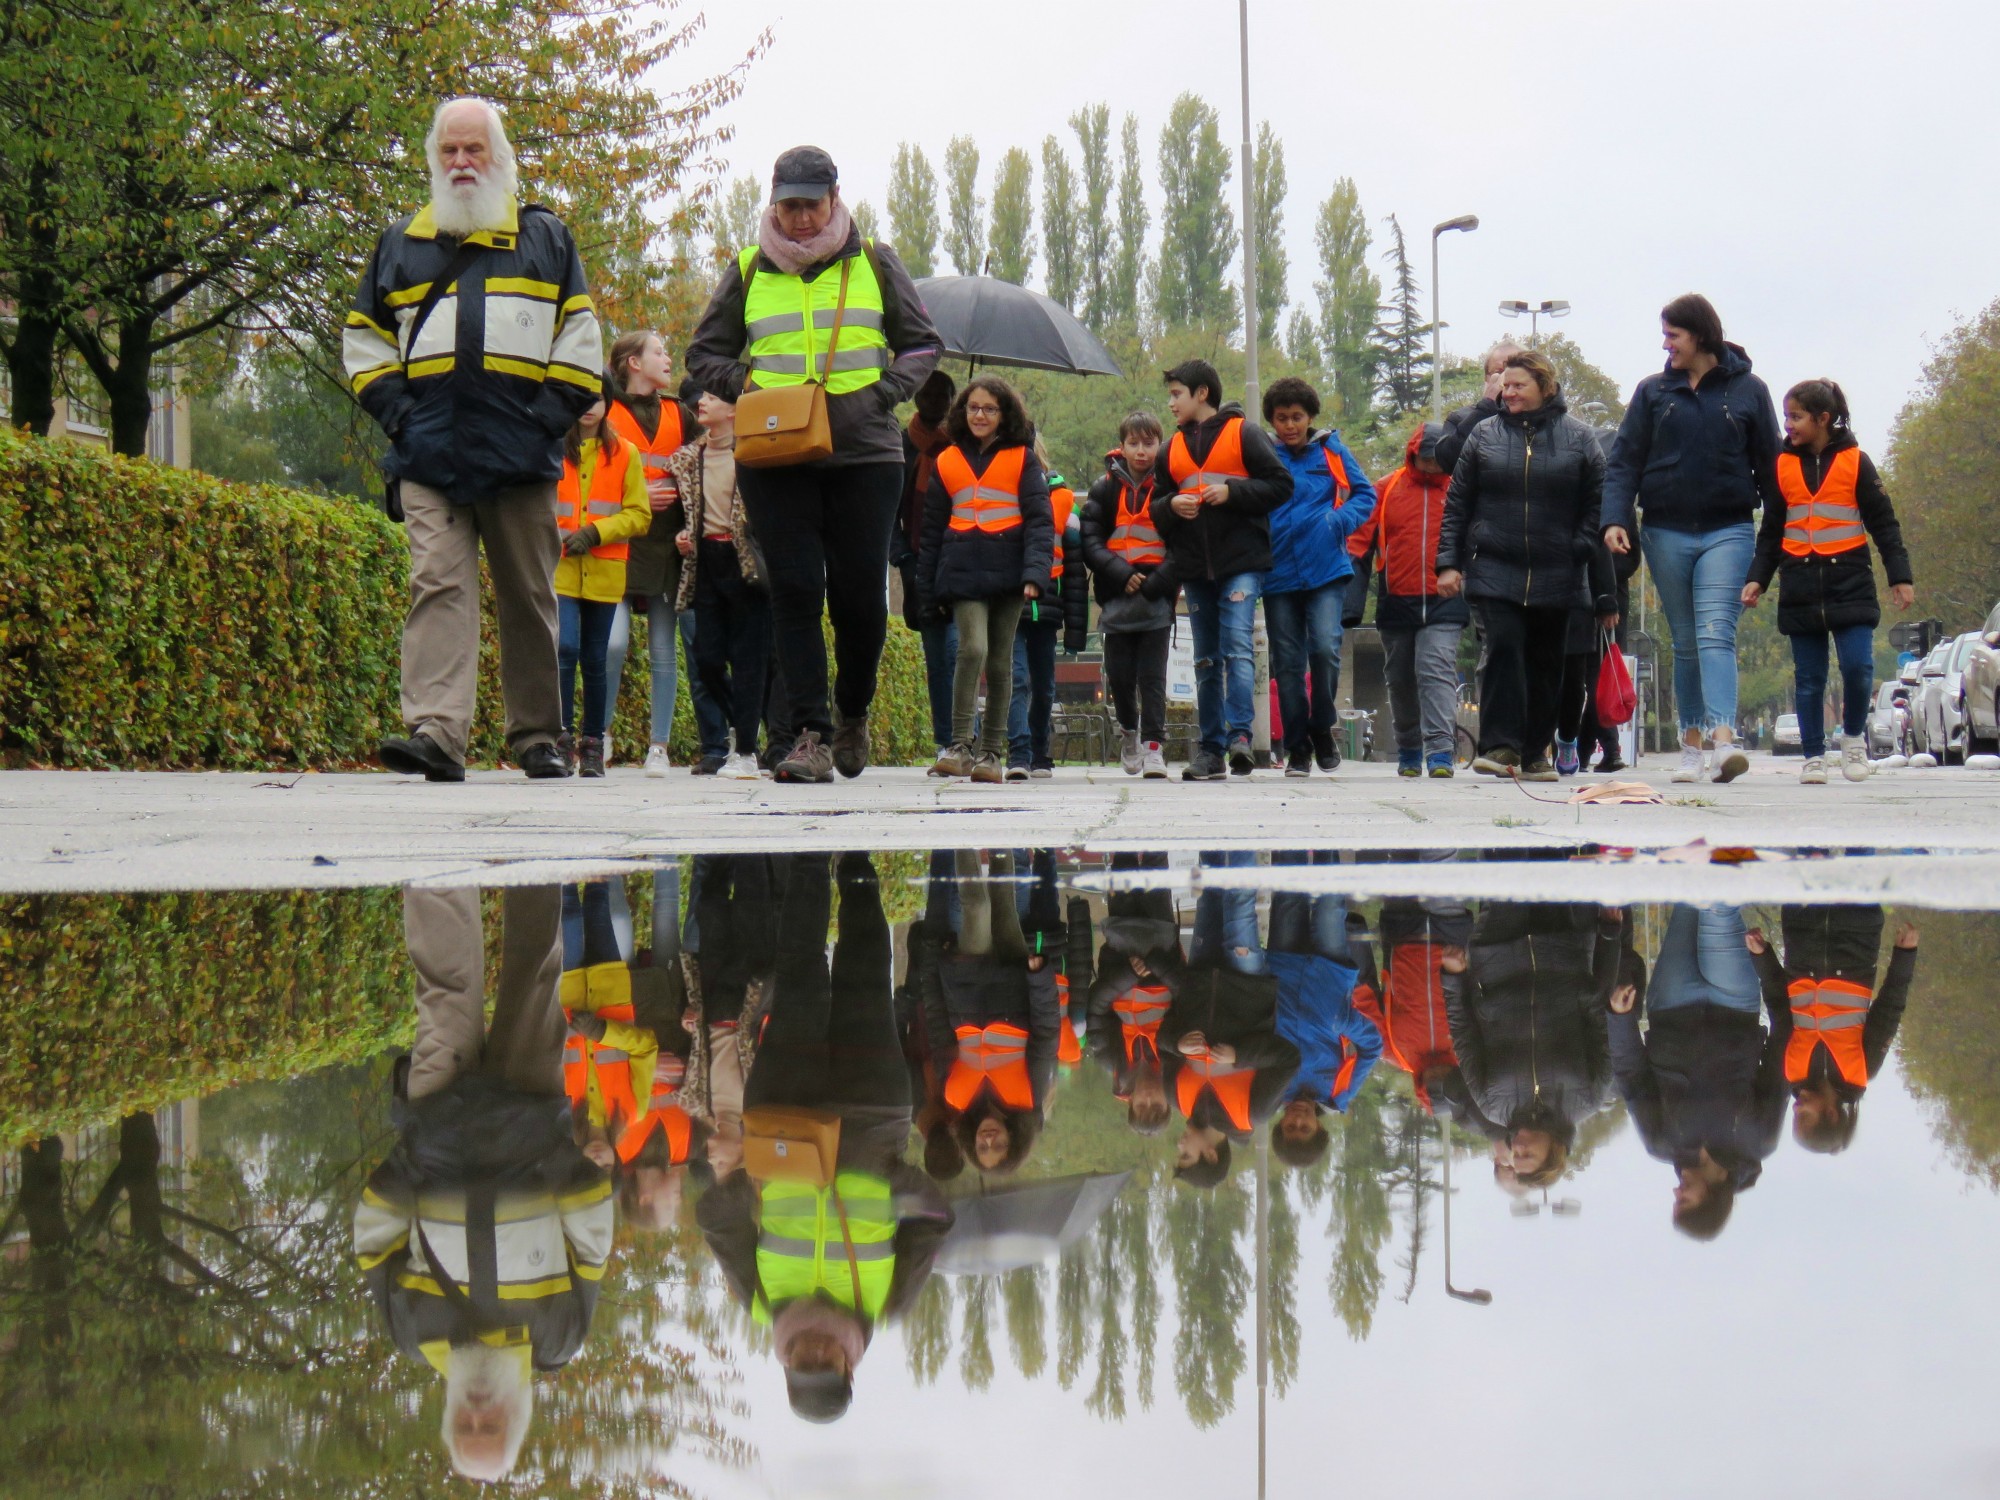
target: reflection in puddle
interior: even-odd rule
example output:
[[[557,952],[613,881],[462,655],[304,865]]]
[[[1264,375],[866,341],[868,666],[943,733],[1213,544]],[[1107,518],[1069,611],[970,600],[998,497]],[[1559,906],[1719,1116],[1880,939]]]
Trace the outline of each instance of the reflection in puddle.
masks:
[[[1417,1451],[1433,1481],[1574,1493],[1981,1493],[1992,1246],[2000,1162],[1992,995],[2000,919],[1869,906],[1617,905],[1350,894],[1341,856],[944,850],[929,855],[723,854],[584,885],[322,894],[15,899],[0,915],[1,1391],[28,1493],[381,1493],[386,1476],[510,1478],[541,1494],[1085,1493],[1150,1481],[1289,1493],[1322,1483],[1336,1426],[1343,1473],[1401,1483]],[[1775,1359],[1864,1285],[1868,1315],[1836,1320],[1850,1395],[1870,1411],[1875,1453],[1852,1464],[1768,1411]],[[1703,1472],[1622,1458],[1662,1427],[1706,1432]],[[1548,1410],[1588,1412],[1564,1441],[1519,1443]],[[964,1445],[998,1421],[1017,1433],[965,1472]]]

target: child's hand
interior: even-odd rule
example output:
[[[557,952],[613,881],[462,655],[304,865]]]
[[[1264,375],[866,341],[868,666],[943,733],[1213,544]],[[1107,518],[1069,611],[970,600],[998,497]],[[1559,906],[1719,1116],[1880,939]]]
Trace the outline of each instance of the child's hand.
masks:
[[[1176,516],[1185,520],[1190,520],[1198,516],[1203,502],[1201,493],[1182,493],[1176,495],[1170,503],[1170,507]]]
[[[1135,976],[1142,978],[1152,978],[1152,972],[1141,956],[1135,955],[1128,955],[1128,964]]]
[[[1752,953],[1761,956],[1770,950],[1764,931],[1759,927],[1753,927],[1746,930],[1745,939],[1746,948]]]
[[[676,546],[683,557],[693,556],[695,549],[690,530],[684,530],[676,534],[675,540]]]
[[[1892,601],[1900,612],[1906,612],[1913,607],[1915,597],[1913,584],[1893,584],[1890,590]]]
[[[1191,1031],[1184,1034],[1176,1048],[1184,1057],[1206,1057],[1209,1051],[1203,1033],[1199,1031]]]
[[[1130,575],[1124,590],[1128,594],[1137,592],[1143,587],[1146,580],[1146,575],[1135,570]]]
[[[1749,608],[1756,608],[1763,593],[1762,586],[1754,582],[1747,582],[1741,590],[1740,601],[1743,606]]]
[[[1046,959],[1044,955],[1038,954],[1032,954],[1027,958],[1026,965],[1029,972],[1034,973],[1040,972],[1045,965]]]
[[[1918,929],[1911,923],[1906,921],[1899,924],[1894,939],[1894,947],[1903,950],[1913,950],[1918,947],[1919,939]]]
[[[1236,1061],[1236,1053],[1233,1045],[1224,1043],[1211,1045],[1207,1050],[1207,1055],[1210,1061],[1224,1067],[1232,1067]]]
[[[1038,585],[1031,583],[1023,584],[1022,593],[1025,600],[1037,600],[1040,596],[1040,589]]]
[[[1612,1013],[1620,1015],[1629,1014],[1634,1008],[1637,998],[1637,991],[1635,986],[1628,984],[1615,988],[1609,998],[1609,1007]]]
[[[1210,505],[1226,504],[1229,499],[1229,490],[1226,482],[1215,482],[1204,487],[1200,493],[1204,503]]]

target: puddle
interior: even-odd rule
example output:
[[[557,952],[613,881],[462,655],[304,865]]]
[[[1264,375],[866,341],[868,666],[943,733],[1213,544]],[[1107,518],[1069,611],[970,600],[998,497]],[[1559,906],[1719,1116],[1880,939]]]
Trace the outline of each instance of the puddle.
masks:
[[[10,1434],[9,1493],[167,1496],[454,1493],[453,1468],[537,1495],[1082,1496],[1173,1485],[1201,1495],[1317,1494],[1336,1482],[1508,1495],[1989,1495],[2000,1173],[2000,916],[1922,902],[1763,900],[1760,875],[1836,863],[1817,850],[1688,850],[1640,856],[969,851],[697,856],[575,885],[3,898],[0,915],[0,1387]],[[1508,900],[1509,866],[1540,893],[1552,865],[1577,882],[1575,902]],[[1847,862],[1891,873],[1951,856],[1901,849]],[[1833,1424],[1866,1417],[1866,1442],[1839,1441]]]

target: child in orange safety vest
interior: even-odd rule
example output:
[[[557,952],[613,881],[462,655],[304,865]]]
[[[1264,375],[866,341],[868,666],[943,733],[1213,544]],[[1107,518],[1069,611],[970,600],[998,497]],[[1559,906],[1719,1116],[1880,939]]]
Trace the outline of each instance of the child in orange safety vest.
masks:
[[[1156,461],[1164,436],[1159,419],[1143,411],[1130,413],[1119,425],[1119,445],[1105,455],[1106,472],[1092,485],[1078,512],[1081,555],[1089,567],[1097,602],[1107,688],[1121,732],[1121,766],[1126,774],[1162,780],[1168,775],[1163,749],[1168,668],[1175,611],[1175,590],[1169,588],[1153,597],[1144,592],[1147,581],[1165,565],[1167,550],[1150,517],[1157,479]]]
[[[1172,1000],[1171,990],[1155,968],[1162,954],[1181,960],[1180,937],[1171,893],[1163,888],[1116,890],[1107,897],[1103,937],[1087,1007],[1087,1026],[1092,1054],[1111,1075],[1114,1097],[1126,1103],[1128,1125],[1140,1135],[1157,1135],[1171,1116],[1159,1035]],[[1120,852],[1112,854],[1112,873],[1128,877],[1141,869],[1157,869],[1165,878],[1167,855]]]
[[[1785,1038],[1784,1074],[1793,1099],[1793,1136],[1807,1150],[1836,1154],[1852,1142],[1861,1098],[1884,1062],[1902,1019],[1915,966],[1919,931],[1908,921],[1898,924],[1887,973],[1876,991],[1878,957],[1886,918],[1880,906],[1785,906],[1781,913],[1782,959],[1759,928],[1745,934],[1776,1031]]]

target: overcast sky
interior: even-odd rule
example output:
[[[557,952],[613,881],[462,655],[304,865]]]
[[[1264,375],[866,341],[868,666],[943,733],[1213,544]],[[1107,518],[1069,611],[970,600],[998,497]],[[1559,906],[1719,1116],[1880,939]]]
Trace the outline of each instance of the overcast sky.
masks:
[[[1284,230],[1293,302],[1311,301],[1313,216],[1333,180],[1352,175],[1371,220],[1396,211],[1426,263],[1429,226],[1464,212],[1481,216],[1481,230],[1444,239],[1443,309],[1449,344],[1470,352],[1510,329],[1494,309],[1503,298],[1570,300],[1565,331],[1626,388],[1658,365],[1656,310],[1674,293],[1705,291],[1776,394],[1801,377],[1830,374],[1848,389],[1863,444],[1879,452],[1933,342],[2000,293],[2000,258],[1993,253],[1994,56],[2000,53],[2000,6],[1951,0],[1785,4],[1772,0],[1626,0],[1321,4],[1251,0],[1253,112],[1284,138],[1291,191]],[[848,195],[883,206],[891,153],[902,139],[923,143],[935,166],[950,135],[974,135],[987,179],[1001,150],[1057,134],[1074,155],[1068,114],[1094,100],[1137,115],[1150,178],[1160,129],[1175,94],[1196,89],[1221,110],[1233,152],[1240,118],[1234,5],[1185,1],[1026,0],[987,9],[893,0],[851,4],[717,0],[686,66],[706,70],[741,52],[766,24],[777,42],[727,116],[737,129],[730,164],[765,181],[777,150],[810,139],[834,154]]]

